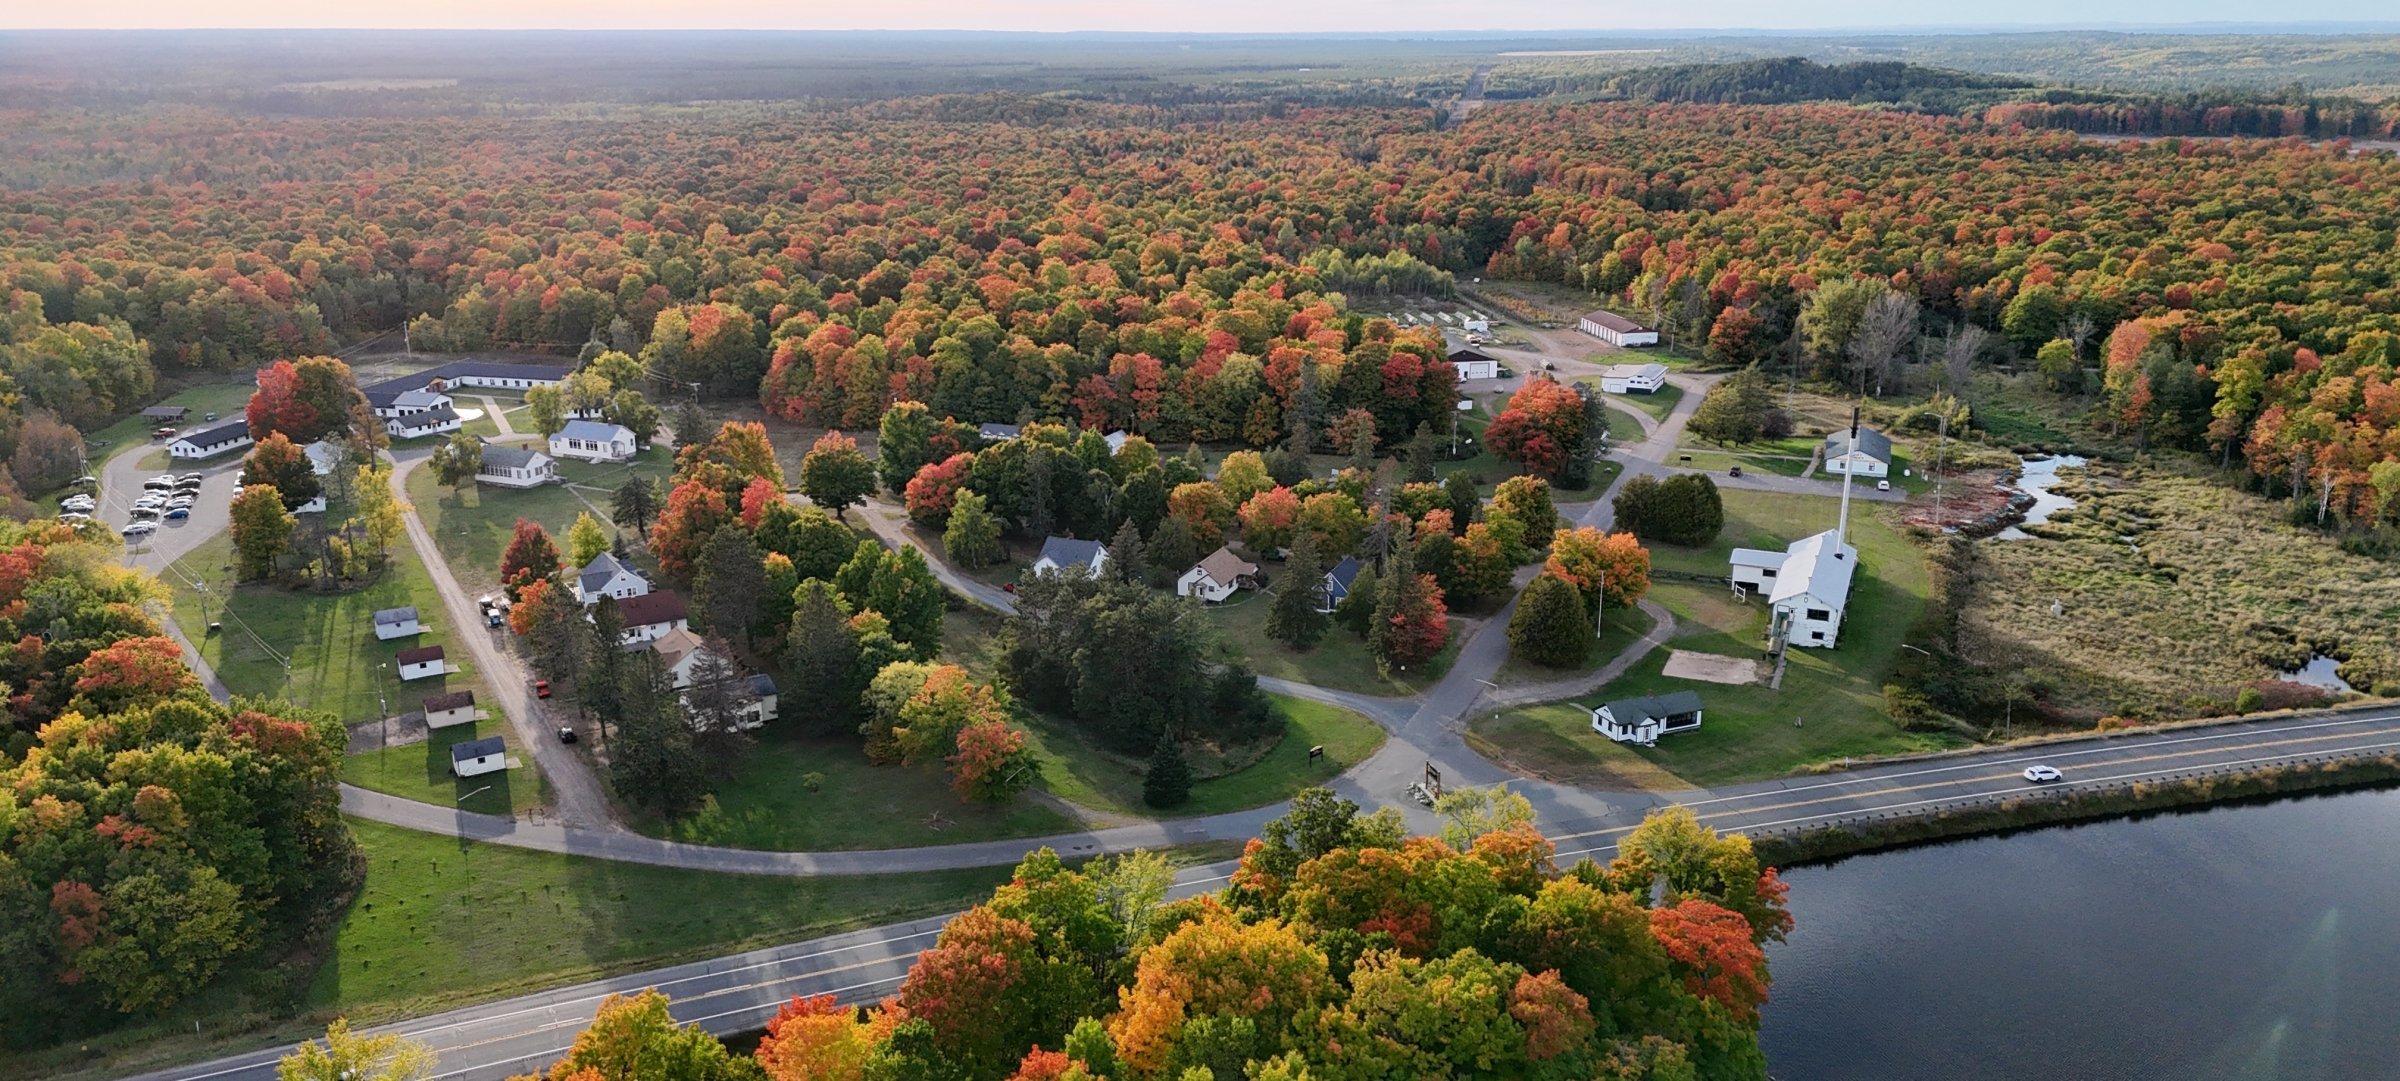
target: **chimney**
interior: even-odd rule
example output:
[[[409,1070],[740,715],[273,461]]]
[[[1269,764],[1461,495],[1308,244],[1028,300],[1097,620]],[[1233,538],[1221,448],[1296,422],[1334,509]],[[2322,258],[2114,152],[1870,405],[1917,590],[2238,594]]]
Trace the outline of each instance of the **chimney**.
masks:
[[[1836,552],[1838,553],[1842,544],[1846,544],[1847,519],[1849,514],[1852,477],[1852,471],[1847,465],[1842,473],[1843,477],[1839,520],[1837,526],[1837,539]],[[1859,409],[1854,406],[1849,432],[1849,444],[1844,453],[1855,449],[1858,443],[1859,429]]]

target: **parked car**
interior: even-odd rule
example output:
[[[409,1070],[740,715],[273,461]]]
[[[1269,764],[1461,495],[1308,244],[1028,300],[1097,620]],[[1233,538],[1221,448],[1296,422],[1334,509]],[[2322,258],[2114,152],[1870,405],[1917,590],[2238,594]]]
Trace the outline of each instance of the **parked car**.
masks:
[[[163,517],[167,520],[174,521],[189,519],[191,512],[189,507],[176,507],[168,510]]]
[[[177,433],[176,429],[169,427],[161,427],[153,430],[152,435],[153,439],[158,440],[173,439]]]
[[[73,511],[68,511],[57,515],[56,521],[73,524],[92,521],[92,514]]]
[[[1889,491],[1891,486],[1888,480],[1879,479],[1876,484],[1877,491]]]
[[[171,489],[175,482],[170,478],[153,478],[143,482],[144,489],[150,491],[163,491]]]
[[[215,412],[209,412],[205,414],[205,420],[212,422],[219,419],[219,414]]]
[[[533,688],[537,698],[545,699],[551,697],[551,682],[545,679],[540,679],[533,682]]]
[[[121,535],[129,538],[134,537],[146,536],[156,532],[157,527],[153,523],[137,521],[128,525],[121,530]]]
[[[88,474],[80,477],[74,482],[76,486],[87,487],[96,487],[98,484],[98,477]]]
[[[167,501],[164,506],[169,509],[190,508],[196,501],[193,497],[180,495]]]
[[[60,504],[61,510],[88,512],[96,508],[96,502],[92,497],[78,495],[61,500]]]
[[[573,744],[577,742],[578,738],[576,731],[570,726],[560,726],[556,733],[561,744]]]
[[[1738,466],[1729,467],[1728,476],[1737,478],[1743,476],[1742,467]]]
[[[137,520],[159,517],[162,512],[161,508],[154,506],[137,506],[129,511],[129,518]]]
[[[2062,780],[2063,776],[2059,770],[2046,765],[2035,765],[2025,769],[2022,774],[2026,781],[2037,784],[2044,784],[2056,782]]]

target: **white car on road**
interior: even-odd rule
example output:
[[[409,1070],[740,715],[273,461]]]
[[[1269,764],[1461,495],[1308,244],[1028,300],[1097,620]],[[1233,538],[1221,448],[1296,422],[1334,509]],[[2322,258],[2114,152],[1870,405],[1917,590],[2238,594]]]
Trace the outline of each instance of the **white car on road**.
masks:
[[[2029,782],[2037,784],[2046,784],[2060,781],[2064,778],[2060,771],[2047,765],[2037,765],[2026,768],[2021,775]]]
[[[157,526],[153,523],[142,521],[138,521],[128,525],[121,530],[121,535],[130,538],[147,536],[157,532]]]

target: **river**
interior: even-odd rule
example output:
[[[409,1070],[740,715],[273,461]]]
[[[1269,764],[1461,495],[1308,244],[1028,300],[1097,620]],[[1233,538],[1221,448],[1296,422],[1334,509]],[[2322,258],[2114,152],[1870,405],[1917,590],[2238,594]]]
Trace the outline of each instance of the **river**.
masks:
[[[2339,1081],[2400,1076],[2400,999],[2391,978],[2400,968],[2400,867],[2390,841],[2400,834],[2400,790],[2381,790],[2108,821],[1866,855],[1786,872],[1797,929],[1790,942],[1770,949],[1774,1001],[1765,1009],[1762,1040],[1777,1081],[2055,1081]]]

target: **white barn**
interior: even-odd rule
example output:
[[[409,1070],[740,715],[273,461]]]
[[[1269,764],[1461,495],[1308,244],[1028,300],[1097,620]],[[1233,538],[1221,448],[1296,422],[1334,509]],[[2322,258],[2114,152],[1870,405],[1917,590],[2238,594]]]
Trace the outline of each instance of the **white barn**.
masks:
[[[1770,636],[1780,632],[1790,645],[1817,648],[1836,647],[1857,565],[1857,549],[1843,541],[1840,530],[1828,530],[1793,543],[1782,553],[1736,547],[1731,554],[1731,581],[1749,591],[1766,595],[1771,609]]]
[[[1824,471],[1830,474],[1877,478],[1888,477],[1893,455],[1891,439],[1881,433],[1863,428],[1857,431],[1854,442],[1850,431],[1838,431],[1825,437],[1822,449]]]
[[[1662,364],[1653,362],[1642,364],[1623,364],[1613,365],[1603,371],[1600,377],[1600,389],[1605,393],[1618,394],[1641,393],[1656,393],[1666,385],[1667,368]]]
[[[1455,368],[1457,378],[1462,381],[1472,379],[1494,379],[1500,376],[1500,363],[1497,359],[1474,349],[1455,349],[1448,353],[1448,360]]]
[[[1619,347],[1632,347],[1656,345],[1659,340],[1657,332],[1611,312],[1598,310],[1586,314],[1579,319],[1578,328],[1582,332]]]
[[[171,457],[179,459],[201,459],[213,457],[252,444],[248,421],[244,418],[183,435],[170,442],[167,448]]]

